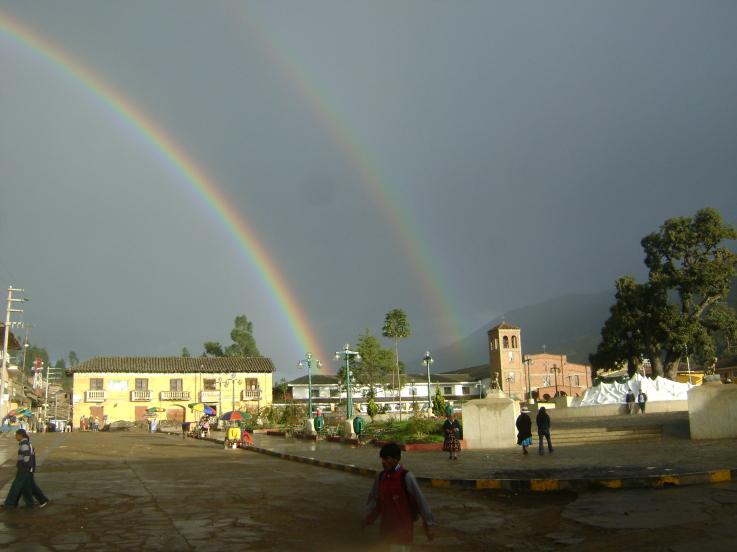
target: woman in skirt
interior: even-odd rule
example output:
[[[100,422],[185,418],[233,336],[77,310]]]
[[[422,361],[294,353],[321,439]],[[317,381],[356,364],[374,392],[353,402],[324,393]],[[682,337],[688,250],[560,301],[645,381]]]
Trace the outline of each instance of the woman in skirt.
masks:
[[[443,445],[443,450],[449,453],[449,459],[458,459],[458,451],[460,451],[460,423],[456,420],[451,407],[446,408],[446,419],[443,426],[443,429],[445,437]]]
[[[518,445],[522,446],[524,455],[528,454],[527,447],[532,444],[532,434],[531,430],[532,424],[529,414],[530,410],[526,407],[523,407],[516,421],[516,427],[518,431],[517,440]]]

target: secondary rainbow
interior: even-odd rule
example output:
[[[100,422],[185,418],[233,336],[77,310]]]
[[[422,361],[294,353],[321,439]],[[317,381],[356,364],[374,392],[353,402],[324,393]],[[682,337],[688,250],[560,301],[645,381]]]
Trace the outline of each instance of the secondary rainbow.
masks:
[[[0,9],[0,33],[30,50],[39,58],[45,60],[81,84],[83,88],[99,100],[115,115],[148,142],[181,177],[182,181],[200,198],[217,218],[249,262],[256,268],[265,287],[279,307],[279,311],[290,328],[298,346],[304,351],[312,351],[319,358],[328,359],[321,347],[306,315],[276,265],[245,220],[230,204],[213,179],[204,173],[184,150],[146,115],[121,93],[115,90],[89,69],[67,54],[63,50]]]
[[[377,204],[385,219],[392,227],[403,252],[403,257],[412,269],[416,279],[424,290],[424,297],[432,306],[437,325],[446,337],[459,340],[466,334],[451,298],[450,285],[437,275],[451,273],[451,267],[443,266],[443,255],[432,255],[427,246],[427,240],[423,240],[411,222],[415,218],[410,209],[401,209],[402,205],[377,166],[370,159],[357,137],[351,132],[332,106],[334,102],[329,102],[305,72],[265,29],[263,25],[257,24],[243,3],[232,5],[233,12],[268,59],[272,65],[278,68],[295,91],[307,104],[332,140],[353,166],[373,200]]]

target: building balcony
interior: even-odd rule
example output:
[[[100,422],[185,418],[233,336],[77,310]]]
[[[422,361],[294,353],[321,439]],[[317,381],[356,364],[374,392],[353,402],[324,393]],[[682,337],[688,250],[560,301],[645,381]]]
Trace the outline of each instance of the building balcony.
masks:
[[[220,401],[220,391],[215,391],[210,390],[206,391],[200,391],[200,402],[211,403],[215,403]]]
[[[130,399],[132,402],[139,401],[151,401],[151,392],[147,390],[135,390],[130,392],[131,394]]]
[[[160,394],[160,401],[190,401],[190,391],[161,391]]]
[[[241,391],[241,400],[245,401],[248,400],[259,400],[261,397],[261,389],[247,389]]]
[[[85,402],[104,402],[106,399],[106,392],[103,390],[89,390],[85,392]]]

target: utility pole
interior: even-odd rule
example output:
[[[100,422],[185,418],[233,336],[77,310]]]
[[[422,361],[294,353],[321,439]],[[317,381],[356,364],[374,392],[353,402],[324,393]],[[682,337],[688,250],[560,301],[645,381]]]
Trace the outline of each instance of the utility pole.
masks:
[[[8,374],[7,370],[8,364],[8,347],[11,323],[11,312],[23,313],[23,309],[17,309],[13,308],[13,303],[28,301],[28,299],[22,298],[21,299],[12,297],[14,292],[22,292],[25,290],[18,288],[14,288],[10,284],[8,291],[6,309],[6,317],[4,329],[4,333],[2,355],[2,362],[0,376],[0,413],[3,417],[7,414],[10,395],[8,391],[8,401],[4,400],[6,391],[9,387],[7,382],[8,378]]]

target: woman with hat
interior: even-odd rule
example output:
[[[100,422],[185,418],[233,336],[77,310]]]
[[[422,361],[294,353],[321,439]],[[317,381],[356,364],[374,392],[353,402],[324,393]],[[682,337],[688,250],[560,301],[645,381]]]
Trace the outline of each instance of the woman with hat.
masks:
[[[446,419],[443,426],[443,429],[445,437],[442,449],[450,454],[449,459],[458,459],[458,453],[460,450],[460,423],[455,419],[452,406],[448,405],[446,408]]]
[[[516,427],[518,431],[517,438],[517,444],[522,446],[524,455],[528,454],[527,447],[532,445],[532,431],[531,433],[532,423],[529,414],[529,410],[525,405],[521,411],[521,412],[516,421]]]

